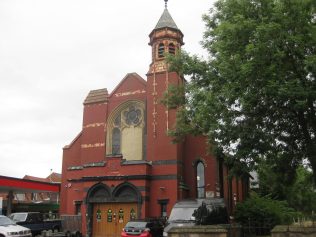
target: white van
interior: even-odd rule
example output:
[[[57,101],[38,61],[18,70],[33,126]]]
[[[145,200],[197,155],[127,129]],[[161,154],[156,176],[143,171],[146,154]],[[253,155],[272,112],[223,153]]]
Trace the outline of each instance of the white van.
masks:
[[[176,203],[173,207],[170,214],[169,218],[168,218],[166,227],[164,228],[163,237],[167,237],[168,236],[168,232],[172,227],[176,227],[191,226],[195,225],[195,218],[193,215],[194,211],[198,209],[198,207],[202,205],[202,203],[205,203],[206,207],[211,211],[218,207],[225,207],[224,199],[220,198],[206,198],[204,199],[197,199],[183,200]]]
[[[7,237],[32,237],[31,230],[29,229],[16,224],[9,218],[5,216],[1,215],[0,216],[0,236]]]

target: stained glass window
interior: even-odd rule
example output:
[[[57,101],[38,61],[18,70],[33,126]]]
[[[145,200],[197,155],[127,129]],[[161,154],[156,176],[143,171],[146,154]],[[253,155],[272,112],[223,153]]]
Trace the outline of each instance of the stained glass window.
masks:
[[[137,125],[140,121],[141,114],[141,110],[134,107],[135,106],[130,106],[128,111],[126,111],[124,112],[125,120],[126,124],[131,125]]]
[[[120,154],[121,138],[121,133],[119,128],[114,128],[112,131],[112,154]]]
[[[121,118],[120,114],[115,118],[114,123],[115,126],[120,126],[121,122]]]

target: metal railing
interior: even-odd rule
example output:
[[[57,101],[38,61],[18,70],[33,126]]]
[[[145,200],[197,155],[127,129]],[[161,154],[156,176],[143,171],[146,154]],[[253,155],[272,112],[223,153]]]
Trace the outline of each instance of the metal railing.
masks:
[[[306,227],[316,227],[316,216],[313,212],[311,215],[306,215],[300,216],[293,218],[293,224],[292,224],[293,226]]]

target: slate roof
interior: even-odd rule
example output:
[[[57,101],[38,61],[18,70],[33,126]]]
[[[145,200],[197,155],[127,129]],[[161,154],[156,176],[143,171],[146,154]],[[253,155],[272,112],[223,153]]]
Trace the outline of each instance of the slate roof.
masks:
[[[170,14],[167,8],[165,8],[163,13],[160,18],[154,30],[155,30],[167,27],[174,29],[179,30],[176,24]]]

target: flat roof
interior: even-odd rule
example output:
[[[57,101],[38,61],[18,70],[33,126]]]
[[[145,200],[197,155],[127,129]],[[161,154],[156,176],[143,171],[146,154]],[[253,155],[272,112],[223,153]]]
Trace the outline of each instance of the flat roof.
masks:
[[[0,192],[7,192],[12,191],[15,193],[25,193],[29,192],[33,193],[40,192],[56,192],[56,193],[60,192],[60,184],[58,183],[54,183],[38,181],[23,179],[5,176],[0,176]]]

